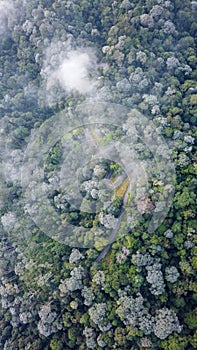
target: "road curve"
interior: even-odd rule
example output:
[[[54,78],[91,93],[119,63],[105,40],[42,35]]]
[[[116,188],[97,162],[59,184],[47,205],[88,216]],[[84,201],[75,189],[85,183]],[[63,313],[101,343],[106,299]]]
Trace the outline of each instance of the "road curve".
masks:
[[[98,256],[94,262],[99,263],[107,254],[110,249],[110,248],[116,237],[119,230],[122,219],[124,215],[128,198],[128,195],[132,184],[136,181],[138,172],[136,167],[136,169],[133,169],[133,172],[131,180],[130,178],[129,184],[123,198],[123,205],[121,211],[121,213],[118,219],[118,222],[115,228],[113,229],[109,238],[109,242],[103,249]],[[105,181],[108,188],[109,187],[113,190],[119,186],[125,179],[128,175],[124,174],[119,176],[118,176],[115,182],[111,184],[109,180]],[[86,141],[94,147],[97,148],[97,146],[88,128],[84,126],[84,132],[86,139]]]

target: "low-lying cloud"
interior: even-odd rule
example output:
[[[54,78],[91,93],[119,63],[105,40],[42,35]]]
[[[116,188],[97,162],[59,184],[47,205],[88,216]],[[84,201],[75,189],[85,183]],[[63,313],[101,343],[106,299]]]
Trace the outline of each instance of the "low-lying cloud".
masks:
[[[68,92],[76,91],[82,94],[90,94],[94,90],[96,86],[96,82],[90,77],[90,73],[93,68],[94,64],[94,59],[91,55],[86,52],[80,52],[76,51],[72,51],[68,53],[68,58],[64,60],[59,68],[55,74],[61,86]],[[96,63],[96,57],[95,60]]]
[[[5,33],[7,29],[8,28],[10,23],[8,22],[12,22],[15,17],[15,9],[13,1],[9,0],[0,0],[0,35]]]
[[[96,93],[97,87],[97,81],[95,77],[97,74],[98,66],[96,57],[95,52],[91,49],[73,49],[69,47],[64,51],[58,52],[59,45],[57,45],[57,50],[55,50],[54,44],[51,47],[47,49],[46,56],[41,73],[41,74],[44,79],[46,87],[47,94],[51,94],[54,101],[54,92],[58,97],[57,89],[62,91],[64,95],[73,93],[77,93],[90,96]]]

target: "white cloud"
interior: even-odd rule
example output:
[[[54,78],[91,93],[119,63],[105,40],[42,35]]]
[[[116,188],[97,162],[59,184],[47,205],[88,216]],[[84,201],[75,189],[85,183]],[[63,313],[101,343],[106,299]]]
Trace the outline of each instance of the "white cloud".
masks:
[[[96,84],[93,78],[90,78],[89,74],[96,62],[96,58],[91,56],[88,52],[80,52],[76,51],[72,51],[68,53],[68,58],[64,60],[55,74],[61,86],[68,92],[76,91],[82,94],[88,94],[92,93],[96,86]]]
[[[0,0],[0,34],[2,34],[6,31],[7,27],[7,24],[9,27],[9,22],[13,20],[15,17],[14,5],[13,1],[9,0]]]
[[[89,48],[83,48],[73,49],[73,45],[72,40],[69,40],[65,42],[50,43],[52,44],[46,49],[44,62],[43,63],[43,67],[41,71],[41,75],[43,78],[46,91],[46,97],[49,103],[54,103],[56,99],[67,94],[73,93],[77,92],[77,93],[89,96],[96,93],[97,89],[98,64],[94,50]]]

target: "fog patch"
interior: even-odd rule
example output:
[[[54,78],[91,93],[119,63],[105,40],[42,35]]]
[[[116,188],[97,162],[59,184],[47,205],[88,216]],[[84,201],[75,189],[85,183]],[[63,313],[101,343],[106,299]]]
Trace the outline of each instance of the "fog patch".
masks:
[[[76,91],[82,94],[89,94],[95,89],[96,85],[95,81],[90,76],[90,72],[93,67],[94,63],[91,56],[86,52],[73,51],[68,54],[68,58],[62,63],[57,72],[57,78],[60,84],[65,90],[69,92]]]
[[[3,35],[12,25],[15,19],[15,9],[14,2],[10,0],[0,0],[0,35]]]
[[[98,83],[97,83],[98,69],[99,66],[97,62],[95,50],[88,48],[73,48],[72,39],[71,39],[64,43],[52,44],[47,48],[41,72],[46,91],[47,99],[50,104],[54,102],[62,96],[64,96],[77,93],[82,95],[91,96],[96,94]]]

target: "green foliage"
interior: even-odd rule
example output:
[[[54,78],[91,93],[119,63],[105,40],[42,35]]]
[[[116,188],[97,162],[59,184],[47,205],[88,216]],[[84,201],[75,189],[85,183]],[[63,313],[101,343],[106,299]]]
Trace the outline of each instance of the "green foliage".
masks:
[[[119,164],[117,163],[112,162],[110,165],[110,169],[112,172],[112,176],[115,177],[121,173],[121,168]]]
[[[50,342],[50,349],[53,350],[62,350],[62,344],[60,340],[58,340],[55,336]]]
[[[118,345],[123,346],[125,345],[126,339],[126,330],[125,328],[117,327],[115,330],[115,336],[114,338]]]
[[[196,348],[197,346],[197,331],[195,331],[194,335],[189,337],[189,340],[190,344],[194,347],[192,348]]]
[[[188,344],[188,341],[184,338],[180,336],[176,335],[172,336],[169,336],[169,339],[161,342],[162,349],[167,350],[185,350]]]
[[[197,308],[194,309],[194,310],[188,313],[186,313],[184,320],[184,322],[188,325],[189,329],[196,329],[197,327]]]
[[[58,168],[59,163],[60,164],[62,157],[62,146],[60,142],[57,142],[56,144],[50,151],[45,164],[45,170],[46,172],[50,172]]]

